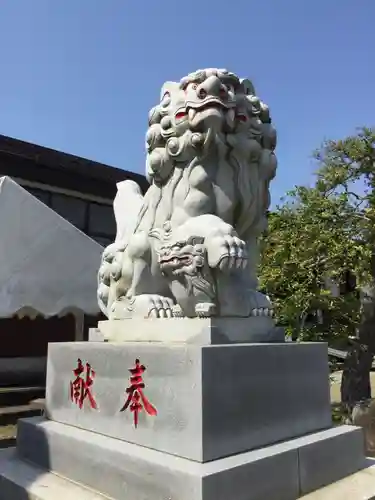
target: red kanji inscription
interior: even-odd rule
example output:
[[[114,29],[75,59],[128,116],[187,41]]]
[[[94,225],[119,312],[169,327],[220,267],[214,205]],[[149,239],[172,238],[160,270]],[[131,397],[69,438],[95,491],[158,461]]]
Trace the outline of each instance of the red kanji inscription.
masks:
[[[72,371],[76,379],[72,382],[70,382],[70,393],[71,401],[78,405],[80,409],[81,409],[86,398],[88,398],[91,408],[97,409],[97,404],[92,393],[92,388],[95,376],[95,372],[88,362],[85,367],[81,359],[78,359],[77,364],[77,368]]]
[[[128,369],[131,374],[130,379],[130,386],[126,389],[127,399],[120,411],[122,412],[130,408],[130,410],[134,415],[134,425],[137,429],[139,413],[144,409],[146,413],[152,416],[157,416],[157,411],[144,394],[143,390],[145,386],[142,376],[146,369],[144,365],[141,365],[139,359],[135,359],[135,368]]]

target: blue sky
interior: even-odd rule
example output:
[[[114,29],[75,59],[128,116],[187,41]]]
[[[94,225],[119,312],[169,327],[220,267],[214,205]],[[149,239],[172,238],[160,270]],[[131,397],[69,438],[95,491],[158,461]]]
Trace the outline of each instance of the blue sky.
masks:
[[[271,0],[265,1],[239,0],[192,0],[183,2],[171,0],[2,0],[0,7],[1,74],[0,81],[0,133],[138,172],[144,172],[144,136],[146,131],[148,111],[157,101],[163,81],[178,79],[196,69],[204,67],[224,67],[253,80],[258,94],[270,107],[279,136],[278,154],[280,171],[272,186],[273,202],[296,184],[311,182],[314,167],[309,154],[326,138],[343,137],[362,125],[375,126],[375,66],[373,59],[375,44],[375,0]]]

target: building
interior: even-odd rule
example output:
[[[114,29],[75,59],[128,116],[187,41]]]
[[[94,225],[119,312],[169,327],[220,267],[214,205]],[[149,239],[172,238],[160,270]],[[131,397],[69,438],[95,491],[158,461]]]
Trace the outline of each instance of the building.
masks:
[[[116,232],[112,203],[117,191],[116,183],[128,179],[135,180],[145,192],[149,184],[143,176],[15,139],[0,135],[0,179],[9,178],[64,218],[64,222],[48,210],[39,212],[48,220],[56,220],[57,227],[61,221],[61,230],[72,234],[76,241],[82,235],[82,245],[77,246],[84,252],[85,245],[96,247],[93,242],[77,231],[68,232],[67,221],[101,245],[105,246],[114,241]],[[29,285],[25,294],[25,307],[20,313],[0,318],[0,336],[2,343],[0,358],[0,385],[19,383],[26,377],[29,384],[44,380],[44,371],[48,342],[79,340],[87,338],[89,328],[95,326],[100,318],[99,311],[97,316],[68,312],[46,317],[42,314],[28,311],[28,306],[35,301],[38,290]],[[23,206],[23,211],[33,206],[32,200],[27,200]],[[1,291],[6,298],[8,283],[3,280],[4,287]],[[93,263],[93,294],[95,294],[95,263]],[[22,209],[18,210],[12,209],[16,217],[22,217]],[[2,215],[6,226],[8,216]],[[29,235],[32,241],[32,231],[28,231]],[[101,252],[99,247],[98,258],[99,262]],[[55,240],[62,240],[61,235]],[[4,272],[11,272],[4,267]]]
[[[0,176],[8,176],[12,178],[19,184],[70,222],[105,247],[114,240],[116,229],[112,205],[116,192],[116,183],[127,179],[131,179],[138,183],[143,191],[147,190],[148,184],[144,176],[71,155],[8,137],[0,134]]]

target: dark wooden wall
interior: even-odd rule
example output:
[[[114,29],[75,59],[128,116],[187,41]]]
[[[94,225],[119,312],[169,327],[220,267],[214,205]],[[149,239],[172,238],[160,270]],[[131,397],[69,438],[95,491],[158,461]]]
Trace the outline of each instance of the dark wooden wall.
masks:
[[[47,356],[48,342],[66,342],[75,340],[75,319],[73,315],[67,315],[62,317],[53,317],[46,319],[42,317],[38,317],[34,319],[25,318],[21,319],[15,318],[0,318],[0,358],[9,357],[34,357]]]

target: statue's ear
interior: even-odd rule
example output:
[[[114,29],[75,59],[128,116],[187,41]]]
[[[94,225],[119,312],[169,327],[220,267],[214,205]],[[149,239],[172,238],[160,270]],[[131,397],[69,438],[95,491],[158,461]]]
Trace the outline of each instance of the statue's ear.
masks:
[[[174,82],[165,82],[163,86],[162,87],[160,95],[160,101],[161,101],[167,92],[171,95],[180,89],[180,85],[178,83]]]
[[[248,79],[241,79],[240,82],[242,89],[244,94],[249,95],[256,95],[255,88],[252,82]]]

